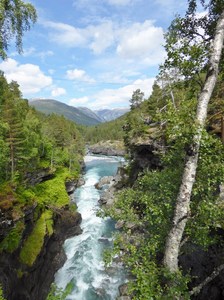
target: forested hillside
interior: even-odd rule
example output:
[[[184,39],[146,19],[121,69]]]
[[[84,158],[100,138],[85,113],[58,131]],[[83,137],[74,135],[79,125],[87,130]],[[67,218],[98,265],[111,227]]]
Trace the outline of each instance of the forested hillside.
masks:
[[[184,18],[177,17],[172,23],[166,36],[167,58],[154,84],[152,94],[148,100],[142,101],[140,91],[138,97],[133,98],[131,109],[126,118],[124,139],[129,155],[129,163],[123,183],[126,187],[118,193],[112,208],[106,210],[106,214],[118,221],[118,227],[123,229],[117,235],[113,252],[107,257],[108,261],[117,254],[126,266],[131,277],[126,294],[131,299],[223,299],[223,242],[224,230],[223,223],[224,213],[223,200],[224,164],[224,127],[223,122],[224,110],[223,87],[223,54],[222,49],[224,34],[224,5],[218,1],[211,1],[208,6],[202,1],[203,8],[209,12],[200,18],[196,13],[198,1],[189,1],[189,7]],[[206,35],[201,35],[202,30]]]
[[[118,119],[108,122],[100,124],[95,126],[83,127],[79,126],[80,131],[82,134],[86,142],[90,144],[98,143],[99,141],[116,140],[123,140],[124,135],[123,126],[125,122],[126,115],[123,116],[118,118]]]
[[[56,100],[50,99],[35,99],[30,101],[30,105],[36,108],[36,110],[48,115],[53,113],[59,115],[63,115],[65,118],[74,122],[77,124],[88,125],[88,126],[95,125],[96,125],[102,122],[101,121],[99,117],[92,112],[92,115],[85,112],[85,110],[77,108],[73,106],[70,106],[66,104]]]
[[[56,223],[66,214],[67,221],[63,221],[66,228],[66,222],[73,221],[73,226],[77,226],[81,219],[77,214],[75,206],[70,204],[70,200],[66,190],[67,184],[75,185],[79,177],[83,162],[84,148],[84,142],[74,123],[59,115],[43,115],[28,105],[28,101],[23,99],[18,86],[16,82],[8,83],[1,72],[0,77],[0,145],[1,149],[0,158],[0,234],[1,271],[0,281],[3,286],[4,294],[8,299],[19,297],[19,289],[22,296],[24,288],[22,282],[24,277],[28,282],[30,274],[28,270],[36,264],[40,265],[39,276],[42,277],[41,272],[45,272],[39,260],[51,242],[51,238],[58,232]],[[45,282],[48,288],[53,279],[56,264],[49,268],[50,273],[46,275]],[[37,299],[38,289],[32,291],[33,298]],[[57,239],[60,245],[68,233],[64,233],[63,238]],[[9,269],[11,270],[6,284],[4,279]],[[38,286],[32,279],[30,284],[26,284],[27,289],[34,284]],[[50,258],[53,262],[56,253]],[[20,288],[13,288],[17,283]],[[18,276],[18,280],[15,280],[14,275]],[[61,249],[56,250],[60,253]]]

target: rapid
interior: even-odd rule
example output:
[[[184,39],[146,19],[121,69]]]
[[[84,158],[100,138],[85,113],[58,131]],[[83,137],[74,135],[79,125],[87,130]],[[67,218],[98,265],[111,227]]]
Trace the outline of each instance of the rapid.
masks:
[[[114,221],[109,218],[104,219],[96,215],[99,208],[98,201],[100,197],[100,191],[96,189],[94,185],[99,181],[101,177],[115,175],[118,167],[122,162],[122,158],[117,157],[89,156],[85,156],[85,163],[86,167],[84,177],[85,183],[82,187],[77,188],[73,196],[73,201],[77,204],[78,210],[82,216],[82,220],[81,227],[83,231],[81,235],[70,238],[65,241],[64,248],[67,258],[63,267],[56,273],[55,282],[57,286],[64,289],[69,282],[73,281],[74,288],[71,294],[65,300],[114,300],[118,295],[118,287],[124,282],[125,278],[124,272],[122,266],[118,263],[109,269],[105,268],[103,260],[103,254],[104,250],[112,245],[112,235],[115,230],[114,225]]]

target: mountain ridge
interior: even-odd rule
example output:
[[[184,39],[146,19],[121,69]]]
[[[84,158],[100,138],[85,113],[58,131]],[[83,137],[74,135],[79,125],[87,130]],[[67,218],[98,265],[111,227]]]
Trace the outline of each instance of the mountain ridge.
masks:
[[[97,125],[101,123],[108,122],[114,120],[118,118],[130,110],[127,108],[122,108],[104,109],[92,110],[86,107],[74,107],[54,99],[47,99],[37,98],[35,99],[30,99],[29,104],[34,107],[39,111],[46,114],[56,113],[57,114],[62,115],[68,119],[78,124],[83,125],[91,126],[92,125]]]
[[[115,108],[111,109],[106,109],[94,110],[95,113],[105,122],[111,121],[116,119],[123,115],[129,111],[129,108]]]
[[[30,101],[29,99],[29,104],[34,107],[39,111],[43,113],[48,114],[54,113],[62,115],[68,119],[78,124],[83,125],[91,126],[92,125],[96,125],[102,123],[98,119],[91,117],[84,113],[76,107],[70,106],[64,103],[57,100],[51,99],[31,99]]]

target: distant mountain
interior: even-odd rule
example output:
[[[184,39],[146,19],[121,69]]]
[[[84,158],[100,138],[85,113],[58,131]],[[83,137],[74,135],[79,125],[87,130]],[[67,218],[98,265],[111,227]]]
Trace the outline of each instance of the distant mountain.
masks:
[[[100,122],[105,122],[104,119],[103,119],[99,116],[93,111],[90,109],[86,107],[76,107],[80,110],[86,115],[99,121]]]
[[[87,111],[89,109],[79,109],[74,107],[52,99],[31,99],[29,103],[39,111],[44,113],[47,114],[55,113],[56,114],[62,115],[68,119],[78,124],[85,125],[95,125],[101,123],[100,119],[93,111],[92,114]]]
[[[100,122],[106,122],[114,120],[123,115],[129,111],[129,108],[113,108],[115,109],[110,109],[94,110],[95,113],[100,117],[102,121]]]

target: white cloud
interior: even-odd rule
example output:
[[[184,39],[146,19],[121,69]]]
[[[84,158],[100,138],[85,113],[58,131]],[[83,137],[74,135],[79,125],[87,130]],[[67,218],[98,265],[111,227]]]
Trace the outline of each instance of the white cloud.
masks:
[[[134,81],[133,83],[117,89],[104,89],[90,96],[85,96],[78,98],[74,98],[70,100],[68,104],[76,107],[79,106],[85,106],[91,109],[113,108],[120,107],[127,107],[130,105],[129,100],[131,99],[133,91],[139,88],[145,94],[145,98],[149,97],[152,91],[152,88],[155,78],[147,78],[143,79],[139,79]]]
[[[52,83],[52,78],[48,76],[44,75],[44,73],[40,70],[39,66],[32,64],[20,64],[15,60],[10,58],[0,63],[0,69],[4,72],[6,77],[8,81],[13,81],[11,80],[17,81],[20,86],[21,90],[23,94],[31,94],[39,92],[42,89],[51,85]]]
[[[87,75],[85,71],[81,69],[75,69],[71,70],[67,70],[66,75],[66,77],[70,80],[82,81],[85,82],[90,83],[94,83],[95,81],[91,77]]]
[[[131,0],[108,0],[108,2],[110,5],[121,6],[127,5],[131,3],[133,1]]]
[[[131,61],[138,59],[139,64],[155,65],[161,62],[164,55],[164,50],[162,46],[164,42],[163,35],[164,33],[162,27],[155,27],[153,20],[147,20],[142,23],[126,24],[120,24],[110,21],[104,21],[96,25],[91,25],[80,28],[75,27],[62,23],[46,22],[49,28],[53,29],[50,35],[52,40],[64,46],[71,47],[80,47],[89,48],[94,54],[98,55],[103,54],[107,49],[116,50],[115,56],[116,55],[124,60]]]
[[[152,21],[148,20],[143,23],[136,23],[131,26],[127,28],[121,29],[119,33],[119,40],[117,48],[117,54],[123,58],[130,59],[136,59],[143,60],[149,65],[158,64],[161,60],[164,55],[164,51],[162,45],[164,40],[163,37],[163,29],[160,27],[155,27]]]
[[[78,28],[64,23],[48,22],[43,23],[43,25],[54,30],[50,34],[50,39],[55,42],[61,45],[69,47],[84,47],[88,48],[93,51],[94,54],[100,54],[113,44],[114,40],[113,25],[111,21],[105,21],[97,25],[91,25],[84,28]]]
[[[86,36],[88,36],[91,40],[89,47],[94,53],[95,54],[100,54],[106,50],[108,48],[113,45],[114,41],[114,31],[112,22],[105,22],[96,26],[88,26],[86,29]]]
[[[72,106],[79,106],[85,104],[89,102],[89,98],[87,96],[83,96],[85,97],[75,98],[71,99],[68,104]]]
[[[135,81],[131,84],[125,86],[118,89],[105,89],[97,93],[90,98],[95,98],[95,101],[93,103],[89,103],[89,107],[96,109],[110,107],[116,107],[121,106],[125,107],[129,106],[129,100],[131,99],[133,91],[134,91],[139,88],[140,90],[144,92],[145,96],[145,98],[149,97],[152,91],[152,86],[154,82],[155,78],[148,78],[144,79],[139,79]]]
[[[53,41],[68,47],[82,46],[86,44],[86,39],[84,35],[83,34],[83,30],[64,23],[60,23],[52,22],[48,21],[43,23],[48,29],[50,28],[54,30],[55,32],[50,33],[50,37]]]
[[[63,95],[67,94],[66,93],[66,90],[63,88],[59,87],[55,87],[51,92],[51,96],[53,97],[57,97]]]

